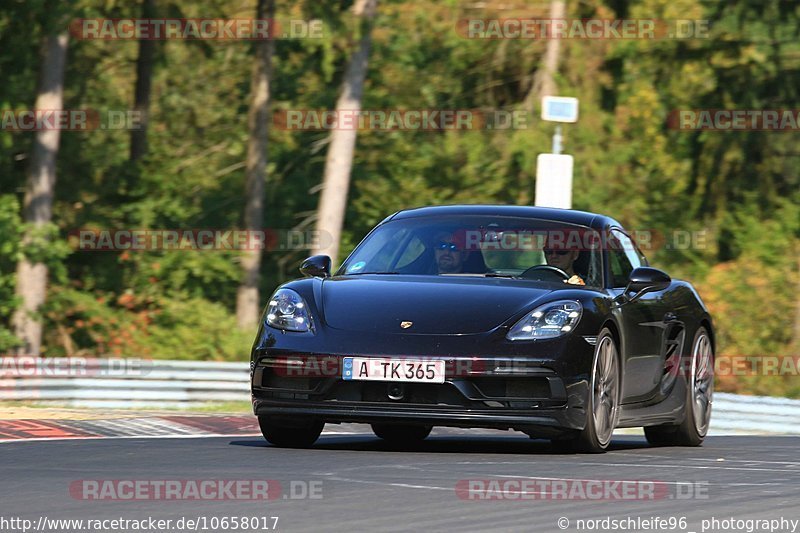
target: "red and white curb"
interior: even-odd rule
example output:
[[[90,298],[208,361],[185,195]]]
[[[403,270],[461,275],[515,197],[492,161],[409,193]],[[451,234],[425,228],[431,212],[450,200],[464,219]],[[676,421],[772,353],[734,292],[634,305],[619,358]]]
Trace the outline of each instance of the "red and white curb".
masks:
[[[0,443],[37,440],[62,440],[112,438],[189,438],[222,436],[261,436],[256,416],[204,415],[175,415],[109,419],[83,420],[38,420],[30,419],[0,420]]]

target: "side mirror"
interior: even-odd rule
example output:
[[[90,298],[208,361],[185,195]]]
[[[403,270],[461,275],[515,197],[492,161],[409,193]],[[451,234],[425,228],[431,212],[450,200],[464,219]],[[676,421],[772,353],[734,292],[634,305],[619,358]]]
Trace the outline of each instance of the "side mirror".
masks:
[[[326,255],[317,255],[308,258],[303,262],[299,270],[304,275],[308,277],[324,277],[322,278],[330,277],[331,266],[332,262],[330,257]]]
[[[646,292],[659,291],[668,288],[671,283],[671,279],[669,275],[662,271],[651,267],[638,267],[631,272],[628,285],[625,291],[627,294],[632,292],[635,294],[632,299],[635,299]]]

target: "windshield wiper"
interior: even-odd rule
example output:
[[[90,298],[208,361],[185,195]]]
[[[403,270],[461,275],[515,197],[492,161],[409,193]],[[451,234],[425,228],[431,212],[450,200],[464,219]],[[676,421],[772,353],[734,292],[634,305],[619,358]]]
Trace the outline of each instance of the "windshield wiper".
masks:
[[[455,273],[451,274],[443,274],[441,275],[464,276],[479,276],[497,278],[512,278],[510,279],[518,278],[518,276],[512,274],[496,273]],[[372,271],[368,272],[351,272],[344,275],[348,276],[361,275],[399,275],[402,273],[395,271]]]
[[[375,271],[371,272],[351,272],[344,275],[399,275],[400,273],[401,272],[391,271]]]

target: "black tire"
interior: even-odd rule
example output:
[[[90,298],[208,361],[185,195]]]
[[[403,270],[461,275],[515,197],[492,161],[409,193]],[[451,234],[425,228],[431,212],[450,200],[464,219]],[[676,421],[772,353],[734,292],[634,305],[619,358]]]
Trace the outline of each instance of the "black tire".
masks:
[[[305,423],[301,423],[289,425],[284,422],[265,416],[258,416],[259,424],[262,434],[267,441],[275,446],[289,448],[307,448],[313,445],[319,437],[324,427],[324,423],[312,420]]]
[[[419,443],[429,436],[432,430],[432,426],[420,425],[394,424],[372,424],[371,427],[376,436],[388,442],[399,445]]]
[[[713,401],[714,369],[714,355],[709,334],[705,327],[700,327],[696,333],[691,346],[691,359],[688,366],[689,371],[686,376],[686,394],[684,410],[684,419],[680,424],[645,427],[644,430],[648,443],[655,446],[701,446],[708,431]]]
[[[621,390],[621,365],[618,346],[609,328],[603,328],[598,336],[592,364],[590,381],[589,402],[587,406],[587,417],[585,427],[572,442],[572,448],[576,451],[587,453],[604,453],[609,447],[612,435],[618,420]]]

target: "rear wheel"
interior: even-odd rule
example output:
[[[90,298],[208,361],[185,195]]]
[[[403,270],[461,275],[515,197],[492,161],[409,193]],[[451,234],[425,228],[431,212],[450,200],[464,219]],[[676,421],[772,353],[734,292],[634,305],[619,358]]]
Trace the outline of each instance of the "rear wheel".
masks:
[[[371,427],[376,436],[394,444],[414,444],[422,441],[432,432],[432,426],[420,425],[394,424],[372,424]]]
[[[713,399],[714,375],[714,357],[713,350],[707,328],[701,327],[697,332],[693,341],[692,346],[690,370],[686,380],[687,391],[684,412],[684,421],[678,425],[668,425],[644,427],[645,435],[649,443],[653,445],[698,446],[702,444],[709,428]]]
[[[620,397],[620,388],[621,377],[619,351],[611,331],[605,327],[598,336],[592,365],[589,400],[585,427],[572,443],[574,448],[580,451],[591,453],[602,453],[607,449],[618,420]]]
[[[262,434],[267,441],[272,444],[279,447],[298,448],[306,448],[312,446],[319,437],[324,427],[324,423],[312,420],[288,423],[284,420],[276,419],[265,416],[258,416],[259,424]]]

